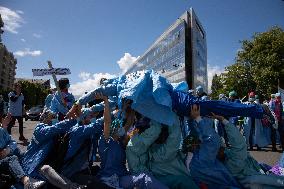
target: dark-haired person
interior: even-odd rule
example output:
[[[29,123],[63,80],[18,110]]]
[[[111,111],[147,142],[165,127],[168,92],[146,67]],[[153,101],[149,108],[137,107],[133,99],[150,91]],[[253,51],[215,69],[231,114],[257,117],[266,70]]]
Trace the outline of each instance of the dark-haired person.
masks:
[[[15,120],[17,119],[19,124],[19,131],[20,137],[19,135],[19,140],[23,140],[21,141],[28,140],[24,137],[23,130],[23,120],[24,100],[24,96],[21,91],[21,84],[19,83],[15,83],[14,86],[14,90],[8,94],[9,100],[9,107],[8,112],[12,115],[12,119],[7,128],[8,133],[11,134],[11,129],[14,125],[15,124]]]
[[[179,124],[179,120],[176,116],[176,123],[172,126],[160,125],[162,128],[159,136],[155,142],[151,146],[149,150],[149,169],[158,180],[170,188],[186,189],[189,188],[193,189],[198,187],[194,182],[190,174],[186,168],[185,163],[185,157],[179,149],[181,141],[181,129]]]
[[[60,93],[58,91],[55,93],[53,98],[51,102],[51,108],[50,106],[51,111],[52,111],[58,114],[58,119],[59,121],[63,120],[65,116],[74,103],[75,102],[75,98],[74,97],[68,90],[70,86],[69,79],[65,78],[63,78],[58,81],[58,82]]]

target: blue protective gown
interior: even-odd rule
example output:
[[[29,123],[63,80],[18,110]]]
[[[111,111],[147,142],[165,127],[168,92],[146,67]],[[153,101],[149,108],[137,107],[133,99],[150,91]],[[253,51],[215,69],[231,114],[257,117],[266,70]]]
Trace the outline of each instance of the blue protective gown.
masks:
[[[53,144],[53,137],[54,137],[59,134],[63,134],[67,132],[70,128],[76,124],[78,122],[75,120],[64,120],[52,126],[42,123],[38,124],[35,128],[32,139],[21,161],[24,170],[27,174],[32,176],[33,177],[39,177],[38,170],[37,171],[39,165],[44,161],[51,149]]]
[[[225,129],[227,133],[229,142],[231,145],[231,149],[226,149],[225,154],[226,154],[225,165],[236,179],[244,186],[247,187],[272,188],[279,189],[284,187],[284,178],[280,176],[272,175],[265,175],[257,161],[252,157],[250,155],[247,151],[247,146],[245,141],[243,137],[235,126],[230,123],[226,120],[224,120],[223,123],[225,125]]]
[[[62,98],[59,94],[60,93],[56,92],[53,97],[50,108],[51,110],[52,111],[56,113],[60,113],[64,115],[66,115],[68,111],[72,106],[74,104],[75,100],[74,96],[70,93],[65,93],[61,92],[65,101],[67,102],[67,106],[66,107],[63,105]]]
[[[17,142],[13,139],[12,139],[11,135],[8,134],[7,130],[1,127],[0,128],[0,149],[9,148],[10,148],[10,155],[14,155],[15,150],[16,152],[17,146]]]
[[[192,176],[196,183],[203,183],[207,185],[209,189],[211,189],[239,187],[239,185],[228,170],[223,163],[219,161],[216,157],[218,153],[220,146],[220,138],[217,133],[216,133],[211,123],[203,119],[198,122],[199,123],[195,122],[194,127],[198,131],[201,141],[200,148],[195,150],[193,154],[193,157],[190,163],[189,169]]]
[[[198,188],[192,179],[189,173],[186,168],[184,161],[184,156],[179,150],[181,138],[181,131],[178,118],[176,117],[175,124],[171,127],[169,127],[169,136],[164,144],[158,144],[154,143],[149,150],[149,169],[158,180],[166,185],[170,188],[179,188],[183,189],[190,188]]]
[[[133,136],[128,143],[126,149],[126,156],[128,164],[129,169],[132,174],[137,174],[143,172],[149,172],[148,165],[149,158],[148,157],[148,150],[149,148],[154,142],[158,137],[161,131],[161,127],[160,124],[154,121],[150,121],[150,128],[146,129],[143,133]]]
[[[49,109],[50,109],[51,105],[51,102],[54,96],[53,94],[48,94],[46,98],[45,99],[45,107]]]
[[[97,122],[96,123],[92,123],[88,125],[80,125],[76,124],[75,126],[70,129],[70,139],[68,148],[64,161],[66,162],[76,154],[79,149],[80,151],[73,160],[72,163],[66,164],[63,165],[62,170],[62,174],[67,177],[69,178],[74,174],[88,167],[89,166],[89,162],[92,162],[94,153],[97,148],[97,142],[103,130],[103,124],[97,120]],[[86,139],[90,141],[90,143],[86,143]],[[79,148],[82,147],[81,149]]]
[[[160,123],[171,126],[175,123],[175,114],[173,110],[182,116],[188,116],[189,114],[190,106],[194,104],[200,104],[201,108],[201,116],[211,115],[211,112],[229,117],[236,116],[248,116],[260,118],[263,116],[263,111],[262,107],[253,105],[249,106],[241,104],[218,101],[199,101],[196,97],[184,92],[174,90],[172,85],[163,77],[151,70],[144,71],[139,71],[113,79],[106,81],[103,86],[97,88],[80,98],[78,102],[83,105],[94,99],[95,93],[100,92],[107,96],[118,96],[118,105],[121,106],[122,98],[133,100],[132,107],[135,110],[145,116]]]

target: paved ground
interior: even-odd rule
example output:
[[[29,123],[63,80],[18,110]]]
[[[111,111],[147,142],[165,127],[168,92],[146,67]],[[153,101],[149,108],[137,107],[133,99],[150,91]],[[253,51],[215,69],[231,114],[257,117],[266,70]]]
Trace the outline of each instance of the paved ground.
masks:
[[[279,159],[281,155],[281,153],[279,152],[273,152],[271,151],[271,147],[266,148],[262,149],[262,151],[252,151],[250,152],[254,158],[260,162],[266,163],[267,164],[272,165],[276,164]],[[31,139],[34,128],[36,126],[37,122],[38,121],[24,121],[24,134],[26,138]],[[17,121],[15,127],[12,128],[12,135],[15,140],[17,140],[19,147],[23,150],[25,150],[28,144],[28,142],[26,143],[24,143],[18,140],[19,136],[18,131],[18,124]]]

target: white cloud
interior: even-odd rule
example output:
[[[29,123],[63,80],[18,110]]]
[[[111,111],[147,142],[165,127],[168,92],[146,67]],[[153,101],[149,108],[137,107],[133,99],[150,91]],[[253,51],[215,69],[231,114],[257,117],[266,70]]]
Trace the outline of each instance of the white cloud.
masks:
[[[222,68],[218,66],[213,66],[209,64],[208,64],[207,68],[208,80],[208,92],[211,93],[211,88],[213,76],[216,74],[219,75],[224,72],[224,68]]]
[[[21,39],[22,42],[26,42],[26,40],[22,38]]]
[[[93,74],[85,72],[81,72],[78,76],[84,81],[82,81],[72,84],[72,82],[69,90],[75,97],[79,97],[86,93],[94,89],[99,86],[99,81],[100,83],[101,78],[107,78],[107,79],[116,77],[117,76],[107,73],[99,73]]]
[[[133,64],[139,57],[138,55],[138,57],[134,57],[129,53],[125,53],[123,57],[118,60],[117,63],[122,71],[122,73],[125,73]]]
[[[31,51],[29,48],[25,48],[27,49],[21,50],[14,52],[14,55],[22,57],[27,56],[31,56],[35,57],[36,56],[40,56],[42,53],[42,51],[38,50]]]
[[[15,11],[20,14],[24,14],[24,12],[20,10]]]
[[[43,36],[39,35],[41,34],[33,33],[33,36],[36,38],[41,38]]]
[[[82,72],[79,74],[79,78],[83,79],[81,80],[86,80],[90,79],[91,74],[87,72]]]
[[[18,10],[19,11],[14,11],[8,8],[0,6],[0,13],[4,23],[4,30],[9,31],[9,32],[17,34],[18,33],[17,29],[21,27],[21,26],[24,22],[24,21],[20,14],[23,14],[23,12]]]

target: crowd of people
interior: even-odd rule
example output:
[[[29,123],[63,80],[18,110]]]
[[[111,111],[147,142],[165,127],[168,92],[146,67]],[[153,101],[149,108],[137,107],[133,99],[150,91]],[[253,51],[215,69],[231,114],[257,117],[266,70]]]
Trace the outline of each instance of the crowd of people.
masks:
[[[284,188],[284,154],[278,164],[273,167],[258,162],[249,154],[248,149],[255,147],[261,148],[271,143],[275,151],[278,137],[282,148],[283,106],[278,93],[273,97],[269,103],[260,104],[255,94],[249,93],[249,103],[241,103],[234,91],[230,92],[228,99],[224,94],[220,94],[220,100],[210,100],[200,86],[194,90],[188,90],[183,83],[179,84],[171,84],[165,78],[150,70],[133,73],[112,79],[102,79],[99,87],[80,97],[77,101],[68,91],[70,85],[68,79],[59,79],[59,90],[46,98],[45,109],[41,116],[40,123],[36,125],[29,146],[25,152],[21,152],[9,133],[10,126],[17,115],[8,114],[3,121],[0,130],[0,180],[1,188],[7,187],[22,188],[49,188],[72,189],[88,188],[163,189],[189,189],[200,188],[204,189],[237,188]],[[19,99],[21,95],[16,90],[15,96]]]

